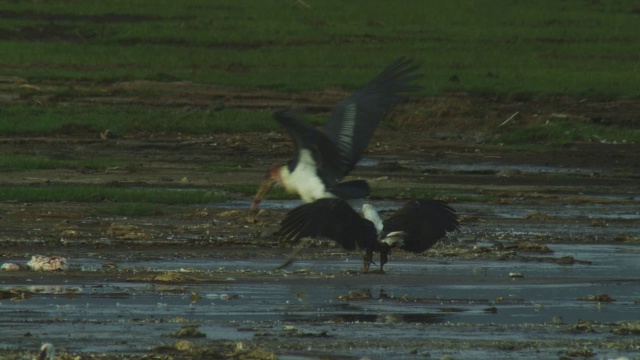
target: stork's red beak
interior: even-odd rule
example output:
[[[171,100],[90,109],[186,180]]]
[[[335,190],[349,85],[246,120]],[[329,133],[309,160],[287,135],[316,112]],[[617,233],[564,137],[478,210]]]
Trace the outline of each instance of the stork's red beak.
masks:
[[[271,176],[271,174],[268,174],[268,175],[263,181],[253,201],[251,206],[251,210],[255,210],[257,209],[259,204],[265,195],[266,195],[276,182]]]

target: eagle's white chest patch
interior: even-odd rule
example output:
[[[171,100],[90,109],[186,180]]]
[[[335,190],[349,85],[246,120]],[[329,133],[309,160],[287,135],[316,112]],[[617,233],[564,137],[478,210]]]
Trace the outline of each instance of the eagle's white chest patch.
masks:
[[[288,192],[299,194],[305,204],[321,198],[334,198],[334,195],[326,191],[326,187],[317,174],[317,166],[309,150],[301,150],[298,162],[293,172],[289,172],[288,168],[284,166],[280,175],[282,179],[282,184]]]

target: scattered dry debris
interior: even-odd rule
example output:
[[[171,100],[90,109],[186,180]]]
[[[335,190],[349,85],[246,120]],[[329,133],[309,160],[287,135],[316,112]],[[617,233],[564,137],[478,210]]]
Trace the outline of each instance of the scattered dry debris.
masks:
[[[529,253],[546,254],[553,253],[553,251],[547,246],[543,244],[539,244],[528,242],[521,242],[513,246],[506,246],[505,249],[508,250],[512,250]]]
[[[564,351],[564,354],[569,357],[573,358],[574,357],[579,357],[586,358],[593,357],[596,355],[592,350],[588,349],[576,349],[574,350],[568,350]]]
[[[13,301],[22,301],[31,298],[32,294],[32,292],[25,289],[17,288],[12,288],[8,290],[0,290],[0,300],[9,299]]]
[[[516,176],[522,174],[522,171],[518,169],[503,169],[495,174],[495,176],[500,177],[511,177]]]
[[[587,297],[583,298],[579,298],[578,300],[588,301],[599,302],[603,302],[607,303],[610,302],[614,302],[615,300],[612,296],[605,294],[600,294],[598,295],[591,295]]]
[[[22,270],[45,271],[64,271],[69,269],[68,260],[64,257],[53,255],[55,256],[34,255],[25,265],[14,263],[4,263],[0,266],[0,270],[5,271],[18,271]]]
[[[331,337],[326,330],[318,332],[312,332],[301,330],[296,327],[292,325],[285,325],[283,329],[287,335],[288,336],[301,337],[318,338],[322,338]]]
[[[553,216],[546,214],[538,212],[536,213],[528,214],[525,218],[529,220],[536,220],[543,221],[556,220],[557,218]]]
[[[217,217],[224,218],[236,218],[241,216],[245,216],[247,212],[246,210],[227,210],[229,211],[224,211],[217,214]]]
[[[134,225],[118,224],[111,224],[107,231],[107,235],[118,239],[125,240],[143,240],[148,239],[148,235],[142,231],[139,227]]]
[[[202,298],[197,292],[193,291],[191,291],[189,298],[192,303],[195,303],[202,299]]]
[[[77,230],[72,229],[69,229],[61,231],[60,236],[62,238],[75,238],[81,235],[81,233]]]
[[[612,330],[612,333],[619,335],[636,335],[640,334],[640,321],[637,321],[633,322],[623,323],[616,327]]]
[[[194,353],[196,350],[195,346],[191,341],[185,340],[178,340],[174,345],[175,349],[182,352]],[[181,336],[177,336],[176,334],[176,337],[183,337]]]
[[[574,333],[576,333],[595,332],[594,328],[592,323],[588,321],[580,321],[575,324],[570,325],[569,327],[565,329],[565,332]]]
[[[127,278],[126,281],[133,282],[153,282],[176,283],[204,282],[226,282],[226,280],[218,279],[213,280],[193,277],[179,272],[174,271],[170,271],[162,274],[157,275],[151,274],[147,276],[141,277],[135,277]]]
[[[222,353],[221,355],[228,359],[249,360],[276,360],[277,356],[272,352],[268,351],[256,346],[252,346],[248,347],[242,342],[237,342],[234,346],[230,346],[230,349]]]
[[[27,261],[27,265],[31,270],[38,271],[56,271],[60,270],[63,271],[68,269],[68,263],[66,258],[59,256],[52,256],[34,255],[28,263]]]
[[[175,333],[168,336],[182,338],[188,337],[193,338],[206,337],[205,333],[200,332],[197,325],[185,325]]]
[[[366,289],[366,290],[362,292],[354,291],[349,291],[347,295],[341,295],[336,298],[339,300],[356,300],[371,299],[372,297],[370,289]]]
[[[21,266],[19,264],[15,263],[4,263],[0,266],[0,270],[5,271],[17,271],[22,270]]]
[[[603,219],[592,219],[591,222],[591,226],[594,227],[608,227],[608,223]]]
[[[562,265],[571,265],[575,263],[577,261],[571,256],[565,256],[558,258],[556,261],[557,264]]]

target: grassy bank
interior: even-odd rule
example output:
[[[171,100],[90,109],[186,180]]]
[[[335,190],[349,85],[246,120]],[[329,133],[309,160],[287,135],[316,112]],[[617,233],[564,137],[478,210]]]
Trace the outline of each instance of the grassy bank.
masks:
[[[481,93],[566,94],[580,96],[640,97],[640,34],[637,30],[640,10],[635,0],[588,2],[580,0],[523,2],[485,1],[428,2],[409,0],[394,4],[382,1],[268,1],[248,0],[225,3],[196,0],[180,1],[139,1],[78,2],[74,1],[37,2],[5,2],[0,5],[0,68],[4,76],[15,76],[37,83],[48,81],[76,82],[81,81],[108,83],[141,79],[167,81],[191,81],[232,86],[261,87],[292,92],[338,86],[350,88],[360,85],[382,67],[400,55],[413,56],[425,69],[423,95],[437,95],[450,91]]]
[[[200,190],[186,189],[182,190],[153,188],[125,188],[97,185],[85,185],[74,184],[70,185],[24,186],[19,185],[13,186],[0,186],[0,201],[31,202],[52,202],[57,201],[90,202],[135,203],[146,203],[171,205],[186,204],[202,204],[225,201],[229,199],[228,193],[218,190]]]

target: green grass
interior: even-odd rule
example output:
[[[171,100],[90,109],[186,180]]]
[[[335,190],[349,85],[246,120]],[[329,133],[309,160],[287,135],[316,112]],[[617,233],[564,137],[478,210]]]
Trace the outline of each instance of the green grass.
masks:
[[[561,94],[575,97],[628,99],[640,97],[640,7],[636,0],[602,1],[566,0],[517,1],[487,0],[432,1],[406,0],[394,5],[382,0],[345,2],[337,0],[310,1],[311,9],[289,0],[241,0],[232,2],[148,0],[77,1],[62,0],[39,2],[13,1],[0,2],[0,70],[0,136],[35,136],[84,132],[88,138],[97,138],[105,129],[117,136],[163,133],[198,134],[281,131],[271,116],[271,109],[247,110],[222,108],[218,99],[195,93],[202,107],[170,104],[176,87],[126,88],[121,81],[150,80],[162,83],[184,81],[233,87],[240,95],[245,87],[297,92],[338,87],[356,89],[400,55],[412,57],[422,68],[422,96],[438,96],[452,92],[465,92],[478,96],[503,95],[507,98],[520,99]],[[499,132],[496,142],[508,144],[538,143],[563,144],[572,141],[617,141],[638,142],[637,130],[627,132],[618,128],[567,122]],[[109,164],[96,164],[50,159],[25,159],[24,168],[71,167],[101,168]],[[89,101],[78,105],[73,100],[98,98],[157,99],[163,106],[125,105],[95,105]],[[6,158],[0,160],[0,170],[20,170],[21,165]],[[310,115],[312,124],[324,123],[326,115]],[[19,87],[26,83],[38,88]]]
[[[604,1],[597,2],[578,0],[555,1],[551,0],[510,2],[462,0],[454,2],[407,0],[393,5],[385,1],[312,1],[310,9],[296,5],[295,1],[267,0],[244,0],[224,3],[201,0],[170,1],[160,0],[85,2],[67,0],[51,2],[1,2],[0,7],[0,65],[5,75],[19,76],[35,83],[51,80],[72,82],[83,81],[108,83],[134,79],[180,80],[236,86],[262,87],[287,91],[297,91],[338,86],[352,88],[360,85],[396,57],[403,55],[414,57],[424,67],[423,94],[438,95],[448,91],[467,91],[473,93],[567,94],[577,96],[640,97],[640,32],[638,28],[638,3],[634,0]],[[459,82],[448,80],[455,75]]]
[[[53,133],[65,134],[65,132],[81,130],[88,133],[90,137],[98,138],[100,132],[107,130],[118,136],[141,133],[181,132],[191,134],[205,134],[223,132],[268,131],[279,129],[277,123],[271,120],[271,113],[266,111],[259,112],[231,109],[219,111],[198,111],[188,108],[155,108],[143,106],[63,106],[43,107],[15,104],[0,107],[0,134],[5,136],[26,135],[41,135]]]
[[[61,201],[82,202],[105,202],[163,204],[171,205],[182,204],[200,204],[225,201],[229,198],[227,194],[221,191],[192,190],[188,189],[181,190],[149,188],[145,189],[127,188],[121,188],[97,185],[51,185],[47,186],[0,186],[0,201],[35,202],[57,202]]]
[[[552,121],[544,124],[532,125],[517,129],[512,129],[501,131],[494,140],[495,143],[499,143],[511,145],[523,144],[542,143],[554,145],[563,145],[575,142],[640,143],[640,130],[620,127],[562,121]]]
[[[37,156],[11,155],[0,155],[0,171],[15,171],[32,170],[55,169],[63,168],[72,169],[80,169],[101,170],[112,167],[121,166],[125,166],[130,167],[135,166],[128,161],[123,159],[108,157],[95,158],[79,160],[71,160],[55,159]]]
[[[224,190],[230,192],[251,196],[256,194],[260,186],[259,184],[229,184],[224,186]],[[289,193],[285,191],[282,187],[278,186],[274,186],[265,197],[265,199],[279,199],[288,200],[299,199],[298,195]]]

